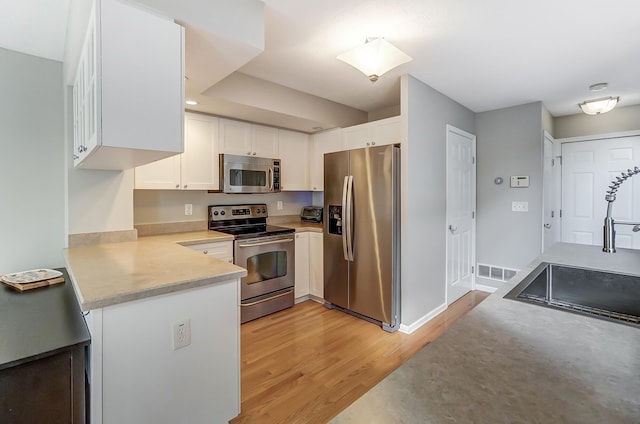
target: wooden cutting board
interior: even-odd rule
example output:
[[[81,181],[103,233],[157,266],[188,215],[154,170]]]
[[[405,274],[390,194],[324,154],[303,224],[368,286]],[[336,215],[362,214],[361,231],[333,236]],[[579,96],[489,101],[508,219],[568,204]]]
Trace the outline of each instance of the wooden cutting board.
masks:
[[[55,278],[28,283],[19,284],[6,281],[0,278],[0,282],[12,288],[21,292],[37,288],[44,287],[61,283],[64,283],[65,280],[63,276]]]

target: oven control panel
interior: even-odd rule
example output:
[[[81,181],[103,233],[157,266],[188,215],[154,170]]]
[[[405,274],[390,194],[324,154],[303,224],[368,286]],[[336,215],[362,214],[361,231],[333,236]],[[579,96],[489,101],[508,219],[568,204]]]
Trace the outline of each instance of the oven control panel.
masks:
[[[239,219],[262,218],[268,218],[267,205],[265,204],[252,204],[250,205],[215,205],[209,206],[209,219],[212,221],[221,221]]]

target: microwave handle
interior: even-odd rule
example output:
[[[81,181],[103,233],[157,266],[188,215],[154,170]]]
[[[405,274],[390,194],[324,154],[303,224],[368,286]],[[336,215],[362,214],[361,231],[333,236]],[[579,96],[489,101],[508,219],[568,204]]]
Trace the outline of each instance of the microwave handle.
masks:
[[[274,181],[274,175],[273,170],[270,166],[268,169],[268,182],[269,180],[268,187],[269,191],[273,191]]]

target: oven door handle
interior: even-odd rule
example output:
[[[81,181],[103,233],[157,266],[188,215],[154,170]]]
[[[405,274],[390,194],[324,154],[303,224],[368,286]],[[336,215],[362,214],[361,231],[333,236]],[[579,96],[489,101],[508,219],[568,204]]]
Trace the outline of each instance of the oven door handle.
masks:
[[[268,301],[291,294],[294,290],[289,290],[289,291],[264,299],[256,301],[249,303],[241,303],[240,306],[243,307],[247,307],[262,303]]]
[[[267,245],[281,243],[286,242],[286,243],[295,241],[294,240],[294,238],[280,238],[282,239],[278,239],[261,242],[249,243],[243,243],[245,244],[238,243],[238,247],[240,248],[251,247]]]

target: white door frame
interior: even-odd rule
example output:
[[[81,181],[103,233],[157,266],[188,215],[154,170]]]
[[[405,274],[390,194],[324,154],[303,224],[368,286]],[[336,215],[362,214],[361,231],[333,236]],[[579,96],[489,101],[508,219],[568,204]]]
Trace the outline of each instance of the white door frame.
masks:
[[[448,225],[449,213],[447,206],[446,196],[448,192],[448,183],[449,161],[448,156],[449,134],[453,132],[463,137],[470,139],[472,145],[473,167],[471,187],[471,208],[473,212],[473,217],[471,225],[471,264],[473,267],[473,271],[471,274],[471,290],[476,290],[476,274],[477,270],[476,257],[476,224],[477,220],[476,211],[476,190],[477,192],[476,183],[477,166],[476,157],[476,136],[460,129],[450,124],[446,124],[446,145],[445,188],[445,250],[447,257],[446,261],[448,262],[449,242],[449,230]],[[445,301],[448,306],[449,276],[449,264],[445,263]]]
[[[544,225],[548,223],[552,224],[553,232],[558,235],[556,242],[561,241],[561,225],[560,212],[562,200],[561,193],[562,182],[561,179],[561,145],[559,140],[554,139],[550,133],[544,130],[543,135],[542,161],[543,167],[542,173],[543,177],[542,208],[541,213],[543,225],[541,229],[542,234],[541,241],[541,252],[545,251],[545,241],[549,234]],[[548,182],[552,187],[544,186],[545,182],[544,178],[545,170],[545,141],[551,142],[551,155],[553,163],[551,170],[551,178]],[[545,201],[545,193],[548,189],[552,190],[552,203],[554,216],[551,220],[545,216],[547,205]]]

